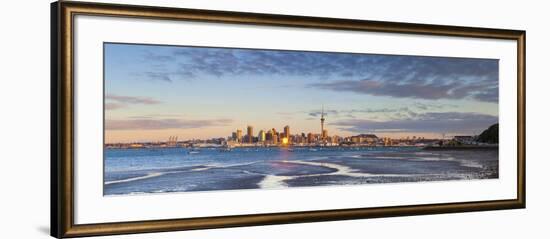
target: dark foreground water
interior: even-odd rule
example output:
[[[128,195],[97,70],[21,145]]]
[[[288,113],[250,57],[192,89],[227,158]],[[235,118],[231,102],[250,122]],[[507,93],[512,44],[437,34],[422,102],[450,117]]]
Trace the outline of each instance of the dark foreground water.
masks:
[[[329,185],[343,185],[409,182],[498,178],[498,150],[428,151],[419,148],[405,147],[335,148],[294,148],[290,149],[278,148],[240,148],[227,151],[216,149],[201,149],[195,152],[189,153],[190,149],[180,148],[156,149],[106,149],[104,183],[104,195],[168,192],[201,191],[243,189],[297,187]]]

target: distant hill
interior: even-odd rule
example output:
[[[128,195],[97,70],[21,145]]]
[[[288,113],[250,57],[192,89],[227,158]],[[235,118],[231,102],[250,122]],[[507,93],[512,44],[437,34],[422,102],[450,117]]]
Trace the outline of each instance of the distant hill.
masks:
[[[499,130],[498,123],[491,126],[487,129],[482,132],[478,137],[477,141],[479,142],[495,144],[498,144],[499,140]]]

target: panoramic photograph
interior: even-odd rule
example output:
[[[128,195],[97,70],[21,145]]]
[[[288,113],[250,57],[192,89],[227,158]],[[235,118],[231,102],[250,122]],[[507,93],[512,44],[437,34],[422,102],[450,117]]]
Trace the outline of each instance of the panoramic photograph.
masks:
[[[499,179],[499,108],[499,61],[494,59],[372,54],[360,53],[304,51],[115,43],[104,43],[104,164],[103,192],[105,196],[182,192],[261,189],[278,189],[323,186],[346,186],[391,183],[423,183],[436,181],[481,180]]]

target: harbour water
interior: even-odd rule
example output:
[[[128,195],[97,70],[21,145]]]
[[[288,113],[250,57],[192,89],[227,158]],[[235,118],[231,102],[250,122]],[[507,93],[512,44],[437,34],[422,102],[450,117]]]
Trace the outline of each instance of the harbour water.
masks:
[[[277,148],[237,148],[227,151],[216,148],[204,148],[196,150],[185,148],[117,149],[106,149],[104,165],[104,195],[115,195],[199,191],[271,188],[304,187],[317,186],[415,182],[498,178],[498,150],[448,150],[430,151],[415,147],[311,147]]]

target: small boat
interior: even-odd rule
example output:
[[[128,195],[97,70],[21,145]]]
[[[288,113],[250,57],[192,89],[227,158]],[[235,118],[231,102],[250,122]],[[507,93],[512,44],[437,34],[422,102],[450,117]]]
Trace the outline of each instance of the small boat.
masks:
[[[191,149],[193,150],[186,152],[189,154],[197,154],[201,152],[195,149]]]

